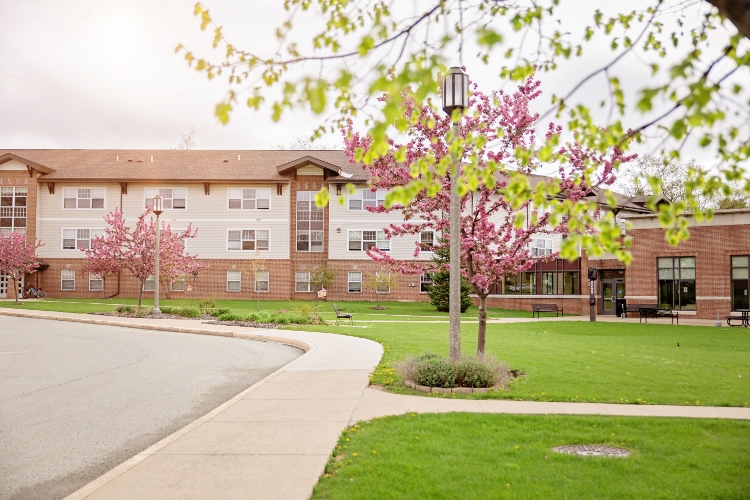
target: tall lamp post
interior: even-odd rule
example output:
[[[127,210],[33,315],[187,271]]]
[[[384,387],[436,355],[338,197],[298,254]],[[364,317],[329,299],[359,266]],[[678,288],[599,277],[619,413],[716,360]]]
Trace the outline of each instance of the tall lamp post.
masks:
[[[449,346],[450,358],[455,360],[460,357],[460,287],[461,283],[460,264],[460,200],[457,189],[457,182],[459,174],[461,158],[453,158],[450,183],[450,258],[449,299],[450,339]],[[460,132],[459,121],[459,113],[454,114],[454,110],[458,110],[462,113],[468,107],[469,91],[469,76],[458,67],[451,67],[448,72],[443,78],[442,87],[443,110],[452,117],[453,123],[452,132],[454,138],[458,138]]]
[[[154,306],[152,312],[155,315],[160,315],[161,313],[159,306],[159,293],[160,271],[159,267],[160,249],[160,222],[159,217],[163,212],[163,201],[160,195],[157,194],[153,200],[153,211],[156,216],[155,241],[155,260],[154,281],[155,285],[154,294]]]

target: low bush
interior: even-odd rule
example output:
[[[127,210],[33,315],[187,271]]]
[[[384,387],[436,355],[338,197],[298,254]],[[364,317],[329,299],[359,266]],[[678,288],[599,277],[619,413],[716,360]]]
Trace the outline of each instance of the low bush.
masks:
[[[242,321],[246,319],[241,315],[232,313],[227,313],[219,315],[217,319],[220,321]]]
[[[201,313],[208,314],[210,311],[218,308],[218,305],[213,297],[205,299],[201,299],[198,304],[198,307]]]
[[[198,318],[201,316],[201,312],[196,308],[188,307],[183,308],[175,308],[174,314],[177,314],[183,317],[190,318]]]
[[[483,360],[468,357],[462,358],[455,363],[438,355],[430,353],[426,353],[416,357],[408,356],[395,365],[397,373],[405,380],[411,380],[420,385],[432,387],[460,387],[483,388],[506,385],[510,377],[510,371],[505,365],[493,357],[487,355]]]
[[[160,306],[160,311],[164,314],[179,314],[179,312],[178,312],[181,308],[173,306]]]
[[[456,371],[454,365],[448,359],[436,357],[432,357],[417,361],[414,370],[414,382],[420,385],[431,387],[453,388],[456,378]]]
[[[120,313],[125,314],[131,313],[133,308],[129,305],[121,305],[116,308],[116,312]]]
[[[499,385],[505,385],[509,378],[509,369],[503,364],[494,358],[486,355],[483,360],[476,358],[463,358],[455,363],[456,375],[456,385],[460,387],[483,388],[487,388]]]
[[[266,312],[253,312],[255,313],[250,313],[247,317],[248,320],[257,323],[271,323],[274,315]]]

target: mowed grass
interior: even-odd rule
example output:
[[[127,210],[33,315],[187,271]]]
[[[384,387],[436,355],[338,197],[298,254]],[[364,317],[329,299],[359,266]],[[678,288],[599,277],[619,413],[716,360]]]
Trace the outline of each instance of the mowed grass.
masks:
[[[506,498],[542,499],[573,498],[711,498],[734,499],[747,498],[750,487],[750,422],[721,420],[580,416],[526,416],[453,413],[449,414],[409,414],[363,422],[343,433],[334,454],[314,491],[313,499]],[[600,444],[629,450],[632,456],[625,458],[581,457],[551,452],[553,447],[572,444]]]
[[[470,398],[495,398],[548,401],[575,401],[644,404],[746,406],[750,404],[750,334],[746,329],[627,323],[568,321],[488,324],[486,351],[503,361],[512,369],[523,371],[524,375],[513,381],[509,390],[466,396]],[[355,317],[355,328],[324,326],[295,328],[348,334],[374,340],[384,345],[385,353],[371,380],[375,384],[384,385],[397,392],[412,393],[403,384],[394,369],[395,363],[407,355],[416,355],[428,351],[448,356],[448,325],[424,323],[368,323]],[[476,349],[477,324],[463,323],[462,328],[462,353],[473,355]]]
[[[229,308],[236,314],[247,314],[260,311],[275,312],[279,310],[295,311],[305,307],[313,307],[327,320],[335,321],[335,315],[331,303],[337,303],[341,312],[351,312],[356,314],[355,319],[365,321],[422,321],[426,320],[448,322],[448,313],[437,312],[429,302],[382,302],[386,310],[372,310],[376,303],[371,301],[344,302],[326,301],[317,302],[311,301],[289,300],[258,301],[252,300],[216,300],[219,307]],[[12,300],[0,301],[0,307],[42,310],[49,310],[78,313],[108,312],[120,305],[137,305],[137,299],[116,297],[112,299],[68,299],[60,298],[39,300],[35,299],[22,299],[17,307]],[[507,318],[530,317],[530,312],[505,309],[488,309],[488,318]],[[159,304],[180,307],[197,307],[201,299],[166,299],[162,297]],[[468,311],[462,314],[462,319],[466,321],[476,320],[477,307],[470,307]],[[149,296],[142,301],[143,306],[153,306],[153,300]]]

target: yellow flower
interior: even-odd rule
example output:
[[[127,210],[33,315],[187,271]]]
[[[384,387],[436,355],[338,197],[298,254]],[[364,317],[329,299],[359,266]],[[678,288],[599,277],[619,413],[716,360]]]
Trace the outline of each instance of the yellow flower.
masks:
[[[376,450],[373,450],[372,452],[373,454],[377,454]]]
[[[357,453],[353,453],[352,456],[354,457],[358,456]]]
[[[346,438],[346,442],[349,442],[351,440],[348,438]]]
[[[519,449],[520,447],[519,446],[515,446],[515,449]]]

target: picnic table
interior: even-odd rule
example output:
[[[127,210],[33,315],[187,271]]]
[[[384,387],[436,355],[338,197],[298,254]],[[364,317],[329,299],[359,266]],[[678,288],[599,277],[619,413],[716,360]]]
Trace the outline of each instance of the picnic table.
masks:
[[[730,326],[737,326],[750,327],[750,309],[736,309],[735,312],[740,312],[741,316],[727,316],[727,324]],[[731,320],[739,320],[741,324],[737,325],[732,325]]]

